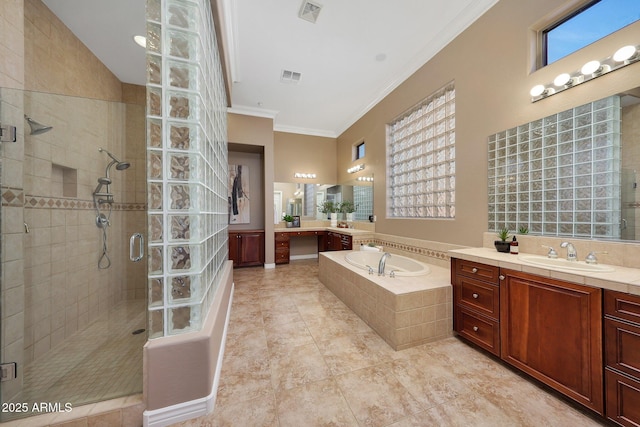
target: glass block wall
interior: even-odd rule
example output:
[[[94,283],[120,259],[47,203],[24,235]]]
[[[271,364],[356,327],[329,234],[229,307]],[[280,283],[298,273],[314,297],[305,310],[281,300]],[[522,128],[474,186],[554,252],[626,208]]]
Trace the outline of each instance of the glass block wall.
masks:
[[[357,185],[353,187],[354,199],[354,203],[357,208],[354,214],[354,220],[359,221],[364,221],[368,220],[369,215],[373,212],[373,186],[357,186]]]
[[[386,208],[388,217],[430,218],[455,218],[455,84],[451,82],[402,115],[387,126],[387,171]]]
[[[147,143],[149,286],[149,338],[156,338],[200,329],[216,291],[228,253],[227,239],[227,186],[228,166],[227,153],[226,96],[209,0],[147,0]]]
[[[497,231],[505,227],[513,232],[526,225],[531,233],[548,235],[596,238],[619,237],[621,208],[620,194],[621,152],[620,134],[621,118],[620,100],[618,96],[614,96],[552,115],[490,136],[488,140],[488,166],[489,230]]]

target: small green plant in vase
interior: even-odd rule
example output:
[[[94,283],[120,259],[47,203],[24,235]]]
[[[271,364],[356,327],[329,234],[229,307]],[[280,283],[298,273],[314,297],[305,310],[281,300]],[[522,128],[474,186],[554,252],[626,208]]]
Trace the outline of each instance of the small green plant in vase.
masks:
[[[506,253],[510,251],[510,242],[506,241],[509,236],[509,230],[505,227],[500,230],[497,234],[500,240],[496,240],[494,241],[494,245],[497,251],[500,252],[504,252]]]
[[[287,222],[286,223],[286,226],[289,228],[293,226],[293,218],[291,215],[285,214],[283,217],[283,221]]]
[[[523,225],[524,226],[520,226],[518,230],[518,233],[524,235],[528,234],[529,231],[527,226]]]

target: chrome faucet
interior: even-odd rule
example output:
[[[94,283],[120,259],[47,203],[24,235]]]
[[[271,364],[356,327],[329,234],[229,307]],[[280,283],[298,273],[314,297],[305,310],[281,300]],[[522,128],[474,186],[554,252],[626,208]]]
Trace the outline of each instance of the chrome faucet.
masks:
[[[569,261],[573,262],[577,261],[577,252],[573,244],[569,242],[562,242],[560,246],[567,249],[567,261]]]
[[[379,262],[378,271],[378,276],[384,276],[384,272],[385,268],[386,260],[387,257],[391,257],[391,254],[387,252],[384,252]]]

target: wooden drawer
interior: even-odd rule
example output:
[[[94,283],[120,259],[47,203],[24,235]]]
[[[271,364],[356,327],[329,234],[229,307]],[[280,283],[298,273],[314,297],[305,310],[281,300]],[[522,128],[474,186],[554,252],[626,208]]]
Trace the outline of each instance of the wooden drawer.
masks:
[[[289,242],[290,244],[289,240],[284,241],[282,240],[276,240],[275,243],[275,249],[277,250],[280,248],[286,248],[288,249],[290,247]]]
[[[464,276],[460,276],[457,280],[456,287],[456,302],[460,305],[478,312],[492,318],[497,321],[499,317],[499,305],[500,301],[499,286]]]
[[[488,281],[497,284],[499,283],[499,267],[492,266],[473,262],[465,260],[457,259],[455,264],[456,266],[456,274],[463,276],[472,277],[479,279]]]
[[[606,317],[605,320],[605,364],[609,367],[614,368],[622,372],[640,379],[640,325],[636,325]]]
[[[623,426],[636,427],[640,427],[640,381],[635,380],[612,370],[609,368],[605,368],[606,404],[606,416],[611,420]]]
[[[275,253],[275,263],[278,264],[289,263],[289,251],[288,249],[286,250],[276,250]]]
[[[499,322],[474,313],[459,306],[456,308],[457,316],[457,326],[456,331],[463,337],[492,353],[498,356],[500,355],[500,347]]]
[[[275,241],[289,241],[289,233],[283,232],[276,232],[275,235]]]
[[[604,312],[606,316],[610,316],[636,323],[640,325],[640,296],[607,290],[604,293]]]

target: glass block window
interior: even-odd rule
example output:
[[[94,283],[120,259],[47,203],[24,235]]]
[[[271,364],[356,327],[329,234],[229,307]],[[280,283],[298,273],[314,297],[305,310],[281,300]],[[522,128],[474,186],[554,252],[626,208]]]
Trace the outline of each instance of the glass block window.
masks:
[[[149,339],[200,330],[216,293],[228,256],[227,210],[228,179],[226,97],[210,1],[147,0],[147,146],[148,222],[149,226],[148,261],[149,310],[148,323]]]
[[[531,233],[558,236],[593,238],[619,238],[620,231],[621,204],[620,200],[621,150],[620,136],[621,117],[620,100],[618,96],[614,96],[552,115],[490,136],[488,142],[488,168],[489,230],[496,231],[505,227],[514,232],[525,225]]]
[[[451,82],[405,113],[387,126],[387,142],[386,146],[387,166],[387,177],[386,202],[387,218],[455,218],[455,82]]]

